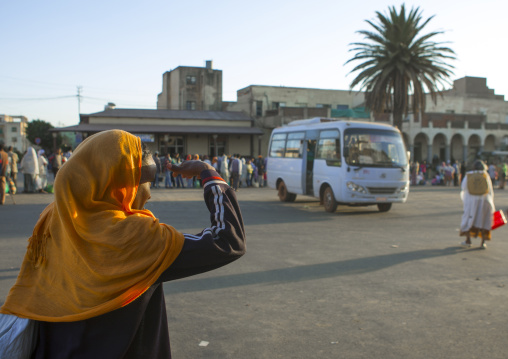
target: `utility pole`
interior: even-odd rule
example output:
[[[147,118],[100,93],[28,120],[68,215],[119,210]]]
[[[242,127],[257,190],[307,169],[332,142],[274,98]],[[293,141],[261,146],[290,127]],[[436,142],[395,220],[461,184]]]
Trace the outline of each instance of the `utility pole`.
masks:
[[[77,86],[77,91],[78,107],[78,123],[80,120],[80,110],[81,98],[81,94],[82,86]]]

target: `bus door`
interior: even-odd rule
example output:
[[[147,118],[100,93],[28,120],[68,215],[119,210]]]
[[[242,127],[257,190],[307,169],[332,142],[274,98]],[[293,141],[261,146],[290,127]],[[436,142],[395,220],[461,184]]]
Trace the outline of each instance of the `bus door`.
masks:
[[[304,151],[305,155],[304,162],[304,173],[305,173],[303,189],[304,189],[304,194],[309,195],[314,195],[313,188],[314,158],[315,160],[316,146],[317,140],[319,133],[317,130],[310,130],[312,131],[307,131]]]

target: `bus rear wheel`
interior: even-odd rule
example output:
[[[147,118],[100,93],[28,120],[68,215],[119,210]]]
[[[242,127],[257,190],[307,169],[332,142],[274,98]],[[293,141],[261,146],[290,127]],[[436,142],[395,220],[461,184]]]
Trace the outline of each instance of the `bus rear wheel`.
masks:
[[[335,199],[333,191],[331,187],[327,187],[324,192],[323,195],[323,201],[324,207],[326,211],[332,213],[336,211],[338,204],[336,200]]]
[[[283,181],[279,184],[278,189],[278,196],[281,202],[294,202],[296,198],[296,194],[290,193],[287,190],[287,188],[284,182]]]
[[[380,212],[386,212],[390,210],[392,206],[392,203],[379,203],[381,204],[377,204],[378,208]]]

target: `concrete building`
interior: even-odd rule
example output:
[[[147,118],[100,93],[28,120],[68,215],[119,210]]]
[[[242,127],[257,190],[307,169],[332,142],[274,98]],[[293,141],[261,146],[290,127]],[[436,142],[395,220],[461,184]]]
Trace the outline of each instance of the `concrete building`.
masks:
[[[231,103],[225,102],[225,109],[230,110],[242,110],[252,117],[259,118],[269,118],[268,125],[273,121],[273,126],[279,126],[291,120],[291,115],[287,116],[280,112],[281,109],[291,108],[306,109],[325,109],[316,111],[319,113],[325,113],[329,110],[337,109],[340,110],[345,110],[357,107],[362,105],[364,101],[364,97],[363,93],[344,90],[334,90],[303,88],[263,86],[256,85],[252,85],[237,91],[237,102]]]
[[[411,115],[403,124],[402,129],[408,149],[412,152],[413,158],[417,161],[427,160],[429,163],[436,156],[440,161],[451,160],[470,162],[476,158],[478,152],[485,151],[504,150],[508,149],[508,104],[503,95],[496,95],[494,90],[487,88],[486,78],[470,77],[465,77],[455,81],[452,89],[443,93],[435,105],[428,97],[426,113],[422,116]]]
[[[439,161],[455,160],[469,162],[475,159],[480,151],[489,151],[508,149],[508,104],[502,95],[497,95],[494,90],[487,88],[486,78],[466,77],[454,81],[453,88],[443,93],[435,104],[428,97],[425,115],[414,116],[410,114],[402,126],[403,136],[414,160],[431,162],[436,156]],[[374,116],[364,109],[364,94],[359,92],[351,92],[347,90],[328,90],[305,88],[291,88],[253,85],[237,91],[237,102],[225,102],[223,108],[227,110],[244,111],[255,119],[255,124],[265,132],[260,144],[261,152],[265,156],[271,130],[295,120],[316,117],[327,117],[352,121],[359,119],[394,124],[390,114]]]
[[[253,127],[253,119],[241,112],[205,111],[171,110],[116,109],[112,104],[108,104],[104,111],[80,116],[80,121],[78,125],[58,129],[58,131],[69,131],[79,133],[83,139],[94,133],[111,129],[121,129],[137,135],[145,142],[152,152],[157,151],[162,154],[166,153],[183,155],[188,154],[195,154],[212,156],[225,154],[239,153],[243,155],[251,155],[256,138],[262,131]]]
[[[181,66],[173,70],[163,74],[163,79],[162,92],[158,95],[157,104],[157,109],[186,110],[211,111],[222,111],[222,71],[212,69],[212,61],[206,61],[206,68],[194,67],[187,67]]]
[[[296,120],[317,117],[331,117],[349,119],[369,119],[370,115],[363,109],[364,94],[360,92],[353,92],[346,90],[334,90],[303,88],[252,85],[237,91],[237,102],[223,102],[224,110],[243,111],[256,120],[254,125],[264,130],[264,135],[260,137],[256,151],[266,156],[271,131],[275,128]]]
[[[256,155],[260,137],[264,132],[254,126],[254,120],[242,111],[222,111],[222,71],[212,69],[212,62],[207,60],[205,68],[181,66],[163,74],[162,92],[158,95],[157,110],[141,109],[118,109],[110,102],[102,112],[80,115],[80,123],[76,126],[57,129],[57,131],[72,131],[78,133],[78,141],[94,133],[109,129],[122,129],[137,135],[146,143],[151,150],[163,153],[195,154],[212,156],[237,153],[247,156]]]
[[[391,114],[374,116],[364,109],[364,93],[351,91],[253,85],[237,90],[237,102],[222,102],[222,70],[213,70],[211,61],[206,61],[206,67],[179,67],[163,74],[162,92],[158,95],[157,110],[107,108],[104,112],[81,116],[80,125],[58,130],[82,132],[85,136],[106,128],[122,128],[137,134],[145,134],[145,139],[153,149],[213,155],[223,152],[250,155],[266,154],[271,130],[295,120],[316,117],[327,117],[353,121],[357,119],[392,123]],[[435,105],[428,97],[425,115],[409,115],[402,125],[403,136],[414,160],[420,161],[445,160],[472,161],[480,151],[490,151],[508,148],[508,105],[503,96],[488,88],[485,78],[465,77],[455,81],[452,89],[444,92]]]
[[[28,149],[29,143],[26,137],[26,130],[28,122],[27,118],[23,116],[18,116],[0,115],[0,141],[3,142],[6,147],[12,146],[14,150],[24,153]]]

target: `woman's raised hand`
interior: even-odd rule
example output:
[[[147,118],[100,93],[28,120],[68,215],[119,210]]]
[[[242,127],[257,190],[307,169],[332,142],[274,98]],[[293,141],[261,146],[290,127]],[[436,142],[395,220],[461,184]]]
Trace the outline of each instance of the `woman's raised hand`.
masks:
[[[169,170],[173,172],[174,178],[180,174],[185,178],[191,178],[195,176],[199,177],[202,171],[207,170],[216,170],[212,166],[204,162],[197,160],[188,160],[190,161],[185,161],[179,165],[171,164],[169,166]]]

